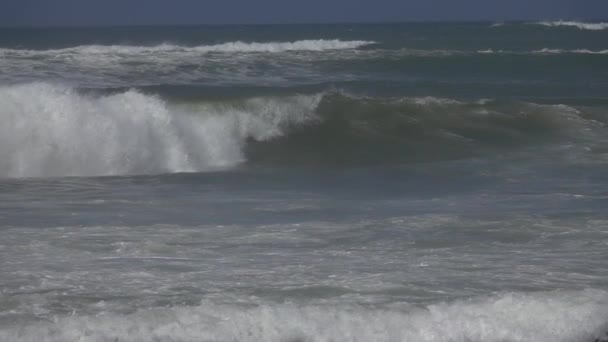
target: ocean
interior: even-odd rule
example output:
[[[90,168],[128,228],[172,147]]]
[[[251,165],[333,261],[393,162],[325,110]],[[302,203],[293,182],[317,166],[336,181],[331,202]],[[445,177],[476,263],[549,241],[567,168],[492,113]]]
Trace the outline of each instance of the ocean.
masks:
[[[549,22],[356,24],[71,28],[0,28],[0,342],[248,341],[307,342],[330,341],[593,342],[608,339],[608,22]]]

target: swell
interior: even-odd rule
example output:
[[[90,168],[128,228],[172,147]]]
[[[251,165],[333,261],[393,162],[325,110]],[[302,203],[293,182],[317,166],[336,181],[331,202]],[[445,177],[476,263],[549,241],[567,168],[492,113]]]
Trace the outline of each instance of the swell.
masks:
[[[190,99],[172,100],[134,90],[97,94],[56,84],[32,83],[0,88],[0,176],[8,177],[82,176],[195,172],[230,168],[243,164],[284,166],[297,164],[320,165],[355,165],[381,163],[402,163],[458,159],[567,137],[573,139],[590,136],[595,128],[603,128],[605,116],[595,115],[564,105],[545,105],[521,102],[480,101],[468,102],[437,98],[383,98],[352,96],[339,92],[329,92],[305,95],[258,96],[247,98]]]
[[[588,114],[567,105],[545,105],[521,102],[503,102],[488,100],[466,102],[432,97],[392,99],[348,96],[341,93],[330,93],[325,95],[316,110],[319,120],[314,125],[308,124],[293,127],[287,134],[266,142],[252,141],[246,146],[247,159],[251,163],[290,164],[294,163],[331,165],[374,164],[423,162],[460,159],[556,141],[565,137],[574,139],[591,136],[592,127],[603,127],[604,116],[590,118]]]
[[[0,329],[0,338],[4,341],[31,341],[44,342],[67,341],[111,342],[118,341],[342,341],[464,341],[478,342],[507,341],[566,342],[590,342],[601,337],[607,327],[608,311],[608,293],[600,290],[583,290],[528,294],[514,293],[470,300],[436,304],[418,308],[388,309],[349,305],[299,305],[293,304],[271,305],[235,305],[204,302],[199,306],[147,309],[129,315],[109,314],[93,316],[75,315],[55,318],[52,322],[41,322]]]

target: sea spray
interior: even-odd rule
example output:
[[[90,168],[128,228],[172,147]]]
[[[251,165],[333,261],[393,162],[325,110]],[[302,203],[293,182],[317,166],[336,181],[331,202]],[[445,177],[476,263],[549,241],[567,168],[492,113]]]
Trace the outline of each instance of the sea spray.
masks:
[[[246,139],[265,140],[281,135],[290,124],[314,119],[314,111],[321,96],[296,96],[283,99],[251,99],[236,106],[207,104],[201,107],[172,106],[158,97],[132,90],[112,95],[98,97],[80,94],[73,88],[56,84],[34,83],[0,88],[1,116],[4,124],[0,127],[0,176],[7,177],[83,176],[202,171],[236,165],[244,160],[242,147]]]

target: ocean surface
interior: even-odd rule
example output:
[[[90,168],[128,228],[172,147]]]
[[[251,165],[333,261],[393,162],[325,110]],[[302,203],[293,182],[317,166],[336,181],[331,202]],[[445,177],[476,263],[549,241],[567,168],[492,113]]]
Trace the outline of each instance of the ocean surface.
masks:
[[[544,22],[73,28],[0,28],[0,342],[249,341],[305,342],[332,341],[590,342],[607,338],[608,316],[608,23]]]

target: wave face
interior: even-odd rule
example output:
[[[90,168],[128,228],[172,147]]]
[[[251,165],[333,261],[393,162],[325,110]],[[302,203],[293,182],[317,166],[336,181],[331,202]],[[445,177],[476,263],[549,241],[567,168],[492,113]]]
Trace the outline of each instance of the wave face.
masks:
[[[554,27],[574,27],[583,30],[604,30],[608,29],[608,23],[604,22],[595,23],[591,23],[571,21],[545,21],[537,23],[537,24],[545,26]]]
[[[71,87],[41,83],[34,83],[0,88],[0,112],[3,122],[0,132],[0,176],[6,177],[86,176],[166,173],[204,171],[235,166],[246,161],[253,164],[287,165],[292,164],[345,164],[400,163],[455,159],[474,156],[495,149],[513,148],[563,135],[590,135],[589,129],[602,123],[586,119],[578,109],[562,105],[542,105],[526,103],[499,103],[492,101],[466,102],[437,98],[378,98],[356,97],[334,92],[325,94],[246,98],[239,100],[199,100],[192,102],[171,102],[133,90],[103,96],[81,93]]]
[[[38,342],[77,341],[95,342],[126,341],[350,341],[453,341],[465,342],[519,341],[552,342],[591,341],[599,336],[607,328],[608,308],[608,292],[596,290],[529,294],[508,294],[463,302],[431,305],[425,308],[405,310],[367,308],[359,306],[311,306],[281,305],[241,306],[204,303],[200,306],[142,310],[130,315],[120,315],[74,316],[56,319],[53,323],[38,323],[22,327],[0,330],[0,338],[4,341],[34,341]]]
[[[244,160],[242,147],[246,139],[265,140],[282,135],[286,126],[311,120],[320,96],[282,98],[279,102],[273,99],[253,98],[235,106],[209,103],[200,105],[195,113],[186,107],[174,107],[157,97],[143,94],[134,90],[113,95],[98,97],[82,95],[69,87],[40,83],[0,88],[0,115],[4,124],[0,127],[0,175],[4,177],[31,177],[139,174],[198,171],[234,166]]]
[[[593,137],[593,128],[604,124],[585,118],[585,114],[575,108],[564,105],[541,105],[532,103],[484,101],[467,102],[431,97],[409,98],[393,98],[355,97],[332,92],[324,97],[316,111],[320,119],[315,125],[294,126],[288,134],[266,142],[252,142],[246,146],[248,162],[278,165],[285,164],[375,164],[425,162],[466,158],[522,147],[565,137]]]

